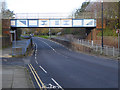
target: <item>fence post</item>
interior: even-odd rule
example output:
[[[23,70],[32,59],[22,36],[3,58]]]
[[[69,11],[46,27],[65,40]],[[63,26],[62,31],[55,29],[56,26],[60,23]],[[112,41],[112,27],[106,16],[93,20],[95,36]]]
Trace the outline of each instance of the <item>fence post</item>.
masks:
[[[91,43],[93,47],[93,39],[91,42]]]
[[[106,55],[108,55],[108,47],[106,45]]]
[[[88,47],[89,45],[89,39],[88,41]]]
[[[115,56],[115,51],[114,53],[115,48],[113,46],[113,56]]]
[[[101,46],[101,55],[103,52],[103,48]]]
[[[96,44],[96,53],[98,50],[98,48]]]

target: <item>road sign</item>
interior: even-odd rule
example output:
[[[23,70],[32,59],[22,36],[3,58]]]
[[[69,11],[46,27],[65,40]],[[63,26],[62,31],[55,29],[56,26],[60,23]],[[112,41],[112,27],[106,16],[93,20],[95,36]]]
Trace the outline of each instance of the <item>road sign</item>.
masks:
[[[118,29],[117,28],[116,33],[120,33],[120,29]]]
[[[10,31],[10,33],[15,33],[15,31]]]

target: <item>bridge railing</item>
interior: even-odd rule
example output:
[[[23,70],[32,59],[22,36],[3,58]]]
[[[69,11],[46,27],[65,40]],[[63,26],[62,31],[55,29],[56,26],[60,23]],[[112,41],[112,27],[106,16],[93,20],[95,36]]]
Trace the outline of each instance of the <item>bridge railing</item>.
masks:
[[[15,19],[35,19],[48,18],[73,18],[72,15],[71,17],[69,13],[16,13],[15,15]]]

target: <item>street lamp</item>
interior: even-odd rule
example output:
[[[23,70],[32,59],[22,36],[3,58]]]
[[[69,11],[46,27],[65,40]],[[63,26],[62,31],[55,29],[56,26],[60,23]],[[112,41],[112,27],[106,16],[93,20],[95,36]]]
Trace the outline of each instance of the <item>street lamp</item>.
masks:
[[[102,3],[102,17],[101,15],[102,21],[102,41],[101,39],[102,43],[102,50],[103,48],[103,0],[101,1]]]

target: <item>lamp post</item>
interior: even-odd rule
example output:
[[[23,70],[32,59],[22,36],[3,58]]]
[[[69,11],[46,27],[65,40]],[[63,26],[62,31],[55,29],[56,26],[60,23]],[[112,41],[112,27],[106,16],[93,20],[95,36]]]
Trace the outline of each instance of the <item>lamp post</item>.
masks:
[[[103,0],[102,1],[102,16],[101,14],[102,22],[101,26],[102,24],[102,41],[101,39],[102,43],[102,50],[103,48]]]
[[[118,14],[118,26],[119,30],[118,39],[118,45],[119,55],[120,57],[120,43],[119,39],[120,35],[119,37],[120,31],[120,0],[118,6],[119,7]]]

